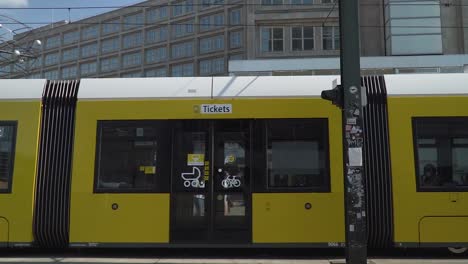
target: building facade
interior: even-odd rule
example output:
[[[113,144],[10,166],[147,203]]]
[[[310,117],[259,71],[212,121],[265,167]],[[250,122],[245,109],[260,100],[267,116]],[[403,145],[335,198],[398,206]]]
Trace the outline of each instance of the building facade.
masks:
[[[15,37],[15,41],[26,45],[36,39],[42,41],[38,58],[21,64],[0,65],[0,78],[14,78],[25,77],[55,79],[109,77],[205,76],[227,75],[229,61],[244,60],[256,60],[281,59],[308,58],[329,58],[339,56],[340,40],[338,21],[338,4],[333,0],[150,0],[128,7],[70,23],[63,22],[45,26]],[[361,46],[361,56],[381,56],[466,54],[468,49],[468,9],[461,0],[360,0]],[[314,75],[321,71],[315,70]]]
[[[38,38],[43,43],[38,58],[21,65],[29,78],[65,79],[74,78],[114,77],[200,76],[228,75],[228,60],[238,60],[268,58],[334,57],[339,55],[340,41],[338,23],[338,5],[331,0],[153,0],[70,23],[64,22],[46,26],[15,37],[17,43],[26,43]],[[375,38],[370,46],[363,42],[363,55],[383,55],[383,36],[379,32],[383,32],[383,27],[363,31],[363,38]],[[20,71],[15,71],[16,65],[3,65],[0,70],[0,78],[10,78],[21,77]],[[382,16],[362,9],[362,14],[373,14],[367,19],[369,23],[383,22]],[[378,9],[379,4],[363,8]]]

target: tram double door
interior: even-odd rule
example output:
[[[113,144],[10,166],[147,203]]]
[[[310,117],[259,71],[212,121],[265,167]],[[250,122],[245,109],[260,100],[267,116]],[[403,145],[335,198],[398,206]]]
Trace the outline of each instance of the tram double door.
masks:
[[[251,126],[249,120],[187,120],[176,122],[173,135],[173,164],[171,187],[171,243],[205,244],[222,243],[237,244],[251,242],[250,175],[250,144]]]

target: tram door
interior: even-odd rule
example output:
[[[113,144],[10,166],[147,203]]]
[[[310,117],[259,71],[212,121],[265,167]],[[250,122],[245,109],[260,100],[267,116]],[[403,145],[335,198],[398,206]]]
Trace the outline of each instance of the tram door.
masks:
[[[251,241],[250,214],[250,122],[245,120],[221,120],[217,121],[191,120],[189,121],[177,121],[174,131],[173,154],[173,165],[171,203],[171,242],[178,243],[195,243],[199,244],[226,243],[234,244],[247,243]]]

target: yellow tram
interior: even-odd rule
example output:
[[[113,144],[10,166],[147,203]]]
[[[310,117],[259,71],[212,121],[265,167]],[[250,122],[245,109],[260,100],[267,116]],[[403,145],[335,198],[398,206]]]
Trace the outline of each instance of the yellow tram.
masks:
[[[336,76],[218,77],[120,79],[88,79],[68,81],[22,80],[0,80],[0,246],[9,247],[39,246],[58,247],[343,247],[345,239],[344,220],[342,126],[341,111],[320,97],[321,91],[330,88]],[[468,128],[467,91],[462,85],[468,81],[466,74],[399,75],[363,78],[363,86],[367,88],[368,103],[364,111],[366,138],[365,142],[368,237],[370,247],[448,247],[461,254],[468,245]]]

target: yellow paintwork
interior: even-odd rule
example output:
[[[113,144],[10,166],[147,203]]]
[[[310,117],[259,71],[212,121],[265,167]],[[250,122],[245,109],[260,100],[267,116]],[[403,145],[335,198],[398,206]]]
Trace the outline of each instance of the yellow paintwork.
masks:
[[[297,194],[253,194],[253,221],[255,242],[332,242],[344,241],[343,184],[341,137],[341,112],[328,102],[320,99],[285,99],[170,100],[106,101],[78,101],[77,108],[72,180],[71,219],[70,242],[169,242],[169,194],[93,194],[97,124],[97,120],[143,120],[166,119],[209,119],[296,118],[329,118],[331,169],[331,193]],[[233,114],[200,114],[195,111],[196,105],[213,104],[233,104]],[[304,200],[310,200],[313,207],[308,213],[304,209]],[[119,214],[111,210],[111,203],[119,201]],[[271,205],[270,213],[266,214],[264,206],[269,200]],[[310,227],[310,232],[305,229],[306,225]],[[271,213],[278,219],[270,218]],[[290,206],[289,201],[295,204]]]
[[[0,217],[0,243],[4,243],[8,242],[8,223],[6,219]]]
[[[32,230],[34,189],[36,168],[37,151],[40,119],[40,101],[34,102],[2,101],[0,104],[0,121],[18,121],[16,140],[13,177],[12,186],[12,194],[0,193],[0,216],[6,219],[9,224],[9,242],[33,242],[33,237]],[[0,236],[0,242],[7,242],[2,240]]]
[[[277,194],[257,193],[253,194],[253,243],[311,243],[344,242],[344,220],[343,193],[285,193]],[[305,203],[310,203],[313,207],[309,210],[305,209]],[[341,182],[337,180],[336,183]]]
[[[426,217],[421,220],[420,225],[420,242],[425,243],[425,242],[432,243],[439,242],[437,243],[458,242],[467,242],[468,234],[468,217]]]
[[[468,116],[468,97],[392,97],[388,99],[389,122],[393,188],[394,226],[394,234],[395,242],[419,242],[419,221],[426,216],[468,216],[468,196],[464,193],[432,192],[416,192],[416,176],[413,144],[412,117],[463,116]],[[436,241],[442,241],[446,238],[442,229],[435,229],[431,232],[424,235]],[[447,221],[443,229],[450,233],[459,232],[458,227]],[[466,236],[464,242],[468,242],[468,236]]]
[[[169,194],[91,194],[93,186],[91,182],[89,186],[90,192],[73,193],[72,201],[70,242],[131,243],[161,243],[168,242],[169,236],[169,219],[168,215],[169,209]],[[118,204],[118,210],[111,209],[114,203]]]

